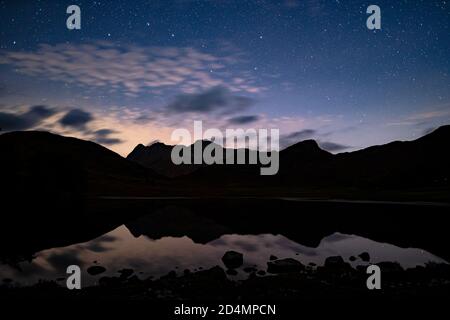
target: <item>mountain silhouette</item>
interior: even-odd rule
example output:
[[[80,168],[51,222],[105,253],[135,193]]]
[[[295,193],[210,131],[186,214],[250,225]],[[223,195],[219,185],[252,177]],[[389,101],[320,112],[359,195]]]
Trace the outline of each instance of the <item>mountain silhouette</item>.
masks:
[[[188,174],[198,169],[199,165],[193,165],[193,151],[191,154],[191,164],[186,164],[176,165],[172,162],[171,157],[172,150],[174,146],[167,145],[161,142],[157,142],[147,146],[140,144],[126,157],[129,160],[136,162],[145,167],[151,169],[160,174],[170,178]],[[208,144],[212,143],[209,141],[199,141],[195,143],[202,143],[202,151]],[[193,146],[187,146],[183,148],[183,152],[188,152]]]
[[[450,126],[443,126],[429,134],[413,141],[397,141],[352,152],[333,154],[321,149],[315,140],[308,140],[300,142],[280,151],[280,168],[278,174],[274,176],[259,176],[259,166],[225,165],[227,166],[214,165],[208,166],[194,172],[190,176],[192,184],[204,177],[208,177],[214,184],[212,177],[220,177],[219,184],[226,184],[248,188],[265,189],[275,188],[283,190],[294,188],[308,192],[313,189],[325,191],[329,189],[348,191],[353,188],[366,191],[387,189],[406,190],[422,189],[443,194],[449,189],[450,167],[450,154],[446,148],[450,139]]]
[[[9,193],[20,193],[26,191],[33,193],[38,193],[48,192],[57,194],[68,193],[91,194],[108,194],[109,190],[122,189],[124,184],[148,184],[158,179],[159,175],[146,168],[127,160],[110,150],[96,143],[39,131],[25,131],[0,134],[0,149],[2,153],[0,160],[0,167],[3,187]]]
[[[290,146],[286,148],[281,152],[288,162],[290,159],[297,158],[303,162],[313,162],[327,160],[331,158],[332,154],[327,151],[321,149],[318,144],[315,140],[306,140],[299,142]]]
[[[334,198],[337,190],[344,197],[353,195],[355,189],[369,194],[374,191],[387,190],[406,192],[424,192],[432,198],[448,198],[450,170],[450,157],[447,148],[450,137],[450,126],[444,126],[416,140],[403,142],[397,141],[352,152],[333,154],[321,149],[315,140],[306,140],[295,144],[279,152],[280,169],[277,175],[271,176],[260,176],[260,164],[209,165],[188,164],[176,165],[171,162],[172,146],[157,142],[149,146],[139,145],[125,158],[95,143],[73,138],[68,138],[44,132],[13,132],[0,135],[0,148],[2,152],[0,163],[4,193],[42,192],[69,193],[96,195],[155,195],[155,188],[164,188],[164,195],[176,195],[184,192],[194,195],[202,195],[205,190],[209,191],[229,189],[238,194],[268,194],[277,189],[276,196],[299,191],[302,195],[318,191],[320,197],[328,197],[327,192],[331,190]],[[212,141],[197,141],[203,151]],[[256,151],[245,149],[246,159]],[[184,147],[183,152],[190,151],[194,145]],[[222,149],[225,162],[228,149]],[[231,156],[236,158],[237,150],[232,149]],[[194,156],[191,152],[191,162]]]
[[[336,183],[340,182],[357,186],[374,186],[387,188],[392,187],[410,188],[415,186],[440,188],[449,186],[450,170],[450,154],[447,149],[450,136],[450,126],[447,125],[439,128],[427,135],[413,141],[395,141],[385,145],[375,146],[349,153],[335,154],[333,164],[327,168],[329,177],[339,177]]]

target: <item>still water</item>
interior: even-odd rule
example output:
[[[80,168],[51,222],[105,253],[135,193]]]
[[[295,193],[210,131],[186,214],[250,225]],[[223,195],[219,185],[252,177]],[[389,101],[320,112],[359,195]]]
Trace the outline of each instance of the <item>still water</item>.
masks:
[[[95,285],[101,276],[119,276],[118,271],[124,268],[131,268],[139,278],[159,277],[173,271],[182,274],[185,269],[196,271],[209,268],[218,265],[224,267],[221,258],[227,250],[234,250],[244,254],[244,265],[237,270],[239,274],[229,277],[236,280],[245,278],[249,275],[243,270],[247,267],[254,267],[258,270],[266,270],[270,256],[274,255],[280,258],[294,258],[305,264],[312,263],[321,265],[328,256],[340,255],[346,260],[365,251],[369,253],[372,263],[384,261],[398,261],[405,269],[430,262],[444,262],[444,260],[426,251],[415,248],[401,248],[391,244],[378,242],[355,235],[334,233],[323,238],[317,247],[307,247],[280,234],[259,234],[255,235],[233,234],[224,234],[214,240],[204,243],[196,243],[187,236],[176,237],[172,236],[163,236],[157,239],[152,239],[145,235],[134,236],[124,224],[111,231],[90,241],[73,245],[45,250],[36,253],[34,259],[18,263],[14,266],[4,264],[0,266],[0,279],[12,279],[12,283],[18,285],[31,285],[42,279],[64,282],[66,275],[65,271],[68,265],[77,264],[83,269],[82,285]],[[96,276],[89,275],[85,270],[94,264],[106,268],[105,272]],[[361,260],[357,259],[352,265],[365,264]]]

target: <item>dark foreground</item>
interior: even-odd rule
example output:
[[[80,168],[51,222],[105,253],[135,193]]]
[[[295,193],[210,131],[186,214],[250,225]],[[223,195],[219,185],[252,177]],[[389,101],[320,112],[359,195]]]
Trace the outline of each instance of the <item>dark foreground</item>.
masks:
[[[187,236],[196,243],[208,243],[225,234],[257,234],[266,233],[281,234],[296,242],[316,247],[324,236],[337,232],[362,235],[380,242],[387,242],[403,247],[414,247],[424,249],[448,261],[447,242],[442,240],[445,235],[444,214],[448,208],[444,205],[323,201],[301,201],[294,199],[189,199],[105,199],[89,200],[73,221],[55,219],[55,213],[51,209],[39,219],[34,216],[11,216],[2,235],[2,262],[11,265],[17,264],[21,260],[33,259],[35,253],[41,250],[80,243],[100,236],[120,225],[124,224],[135,237],[145,236],[150,239]],[[113,270],[116,275],[104,275],[99,270],[95,285],[85,286],[80,290],[67,290],[64,278],[54,280],[44,279],[33,285],[25,286],[15,284],[13,279],[3,279],[0,289],[1,298],[14,301],[42,299],[71,301],[76,300],[170,301],[207,302],[290,301],[350,299],[369,299],[398,300],[419,299],[436,300],[448,298],[450,293],[450,266],[446,263],[429,262],[422,266],[405,268],[395,261],[376,262],[382,271],[381,290],[367,290],[367,265],[373,263],[370,256],[358,257],[328,257],[322,266],[289,257],[271,257],[266,264],[266,268],[257,268],[242,263],[217,259],[217,267],[194,270],[174,270],[161,277],[143,276],[141,270],[133,270],[126,266],[121,269]],[[7,242],[16,234],[26,235],[21,241]],[[247,276],[240,279],[232,279],[236,269]],[[355,260],[361,261],[358,265],[348,263]]]
[[[244,280],[235,281],[228,278],[226,273],[233,273],[233,269],[225,270],[218,266],[205,270],[194,272],[185,270],[183,275],[178,276],[174,271],[158,279],[149,278],[142,280],[130,269],[124,269],[115,277],[99,277],[98,284],[79,290],[68,290],[64,284],[56,281],[42,281],[30,287],[13,287],[6,280],[0,288],[3,299],[45,299],[58,300],[62,299],[75,300],[142,300],[204,302],[277,301],[299,301],[323,299],[366,299],[376,298],[400,300],[417,299],[444,299],[450,297],[450,265],[430,263],[423,267],[417,267],[404,270],[398,263],[388,262],[379,263],[382,273],[382,289],[368,290],[366,285],[367,275],[365,266],[353,268],[340,257],[329,257],[323,266],[305,266],[290,259],[279,259],[268,262],[268,270],[255,270],[248,268],[249,277]]]

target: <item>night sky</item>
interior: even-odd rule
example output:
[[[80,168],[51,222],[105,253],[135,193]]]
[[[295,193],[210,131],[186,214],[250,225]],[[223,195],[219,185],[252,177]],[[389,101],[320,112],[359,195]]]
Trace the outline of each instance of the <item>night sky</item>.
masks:
[[[0,125],[2,132],[39,129],[96,141],[124,155],[130,152],[136,144],[159,140],[169,143],[172,130],[179,127],[192,128],[194,120],[203,120],[206,127],[280,128],[283,146],[304,139],[316,139],[322,147],[333,152],[350,151],[395,140],[412,140],[441,125],[450,123],[450,1],[381,1],[311,0],[247,1],[241,0],[87,1],[0,1]],[[367,6],[375,4],[381,8],[381,30],[370,30],[366,28]],[[74,3],[81,8],[81,30],[68,30],[66,8]]]

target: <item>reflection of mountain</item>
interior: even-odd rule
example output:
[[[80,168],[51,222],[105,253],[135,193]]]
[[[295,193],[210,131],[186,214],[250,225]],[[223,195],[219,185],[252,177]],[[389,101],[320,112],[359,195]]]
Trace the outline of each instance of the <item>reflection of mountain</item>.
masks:
[[[442,235],[448,231],[443,215],[449,206],[439,206],[395,203],[329,201],[305,201],[293,199],[235,199],[231,200],[217,199],[185,199],[183,200],[156,200],[147,200],[156,209],[150,214],[124,224],[134,236],[145,235],[154,240],[166,236],[180,237],[185,235],[199,243],[207,243],[225,234],[281,234],[294,241],[310,247],[318,246],[322,238],[336,232],[355,234],[381,242],[387,242],[403,247],[416,247],[424,249],[445,259],[450,260],[446,243],[442,241]],[[426,213],[427,219],[422,218]]]
[[[354,267],[369,263],[399,262],[398,268],[413,268],[427,264],[444,262],[440,259],[422,249],[402,248],[389,244],[377,242],[357,236],[335,233],[322,239],[316,248],[307,247],[282,235],[264,234],[251,235],[231,234],[224,234],[207,243],[200,243],[189,238],[190,232],[182,236],[174,236],[169,232],[157,240],[144,236],[134,237],[123,225],[104,235],[84,243],[78,243],[70,246],[54,248],[39,252],[32,262],[23,262],[18,264],[22,272],[7,265],[0,265],[0,279],[7,277],[12,278],[19,283],[34,283],[41,279],[53,280],[57,274],[65,277],[67,265],[77,264],[84,270],[92,266],[107,268],[99,277],[83,277],[84,286],[95,285],[102,276],[117,277],[126,266],[129,274],[133,272],[143,278],[148,276],[157,277],[165,276],[173,270],[178,271],[178,275],[185,270],[197,271],[225,265],[221,259],[225,252],[232,250],[243,254],[243,265],[236,268],[239,272],[235,280],[246,279],[250,273],[260,270],[264,274],[268,269],[267,262],[276,258],[284,259],[288,258],[297,260],[304,264],[323,266],[328,256],[341,256],[343,260],[352,262]],[[148,219],[139,219],[131,223],[146,234],[152,234],[159,222],[151,224],[155,217],[151,215]],[[175,217],[167,211],[166,220],[170,220]],[[43,266],[50,264],[51,268],[43,268]],[[200,223],[199,228],[208,226]],[[162,222],[163,214],[158,219]],[[97,262],[93,264],[93,256]]]
[[[206,243],[212,240],[216,239],[222,235],[232,231],[232,228],[226,226],[217,221],[212,218],[205,217],[200,214],[196,215],[191,211],[181,206],[168,206],[155,211],[154,213],[140,217],[127,223],[126,226],[134,237],[138,237],[143,234],[152,239],[158,239],[166,236],[179,237],[187,236],[197,243]]]
[[[298,201],[294,199],[268,199],[264,200],[252,199],[180,199],[116,200],[104,199],[95,201],[84,211],[76,212],[69,209],[52,218],[44,212],[38,215],[31,215],[2,224],[3,231],[0,235],[0,258],[15,258],[21,254],[30,254],[48,248],[63,246],[90,240],[112,230],[123,223],[135,238],[144,235],[152,239],[187,236],[195,242],[204,244],[217,239],[226,234],[249,235],[270,234],[281,235],[295,242],[310,247],[317,247],[323,238],[337,232],[348,234],[354,234],[380,242],[385,242],[406,248],[410,247],[421,248],[446,260],[450,260],[447,244],[441,237],[448,232],[445,217],[448,206],[415,205],[407,204],[323,201]],[[66,219],[65,212],[70,212]]]

